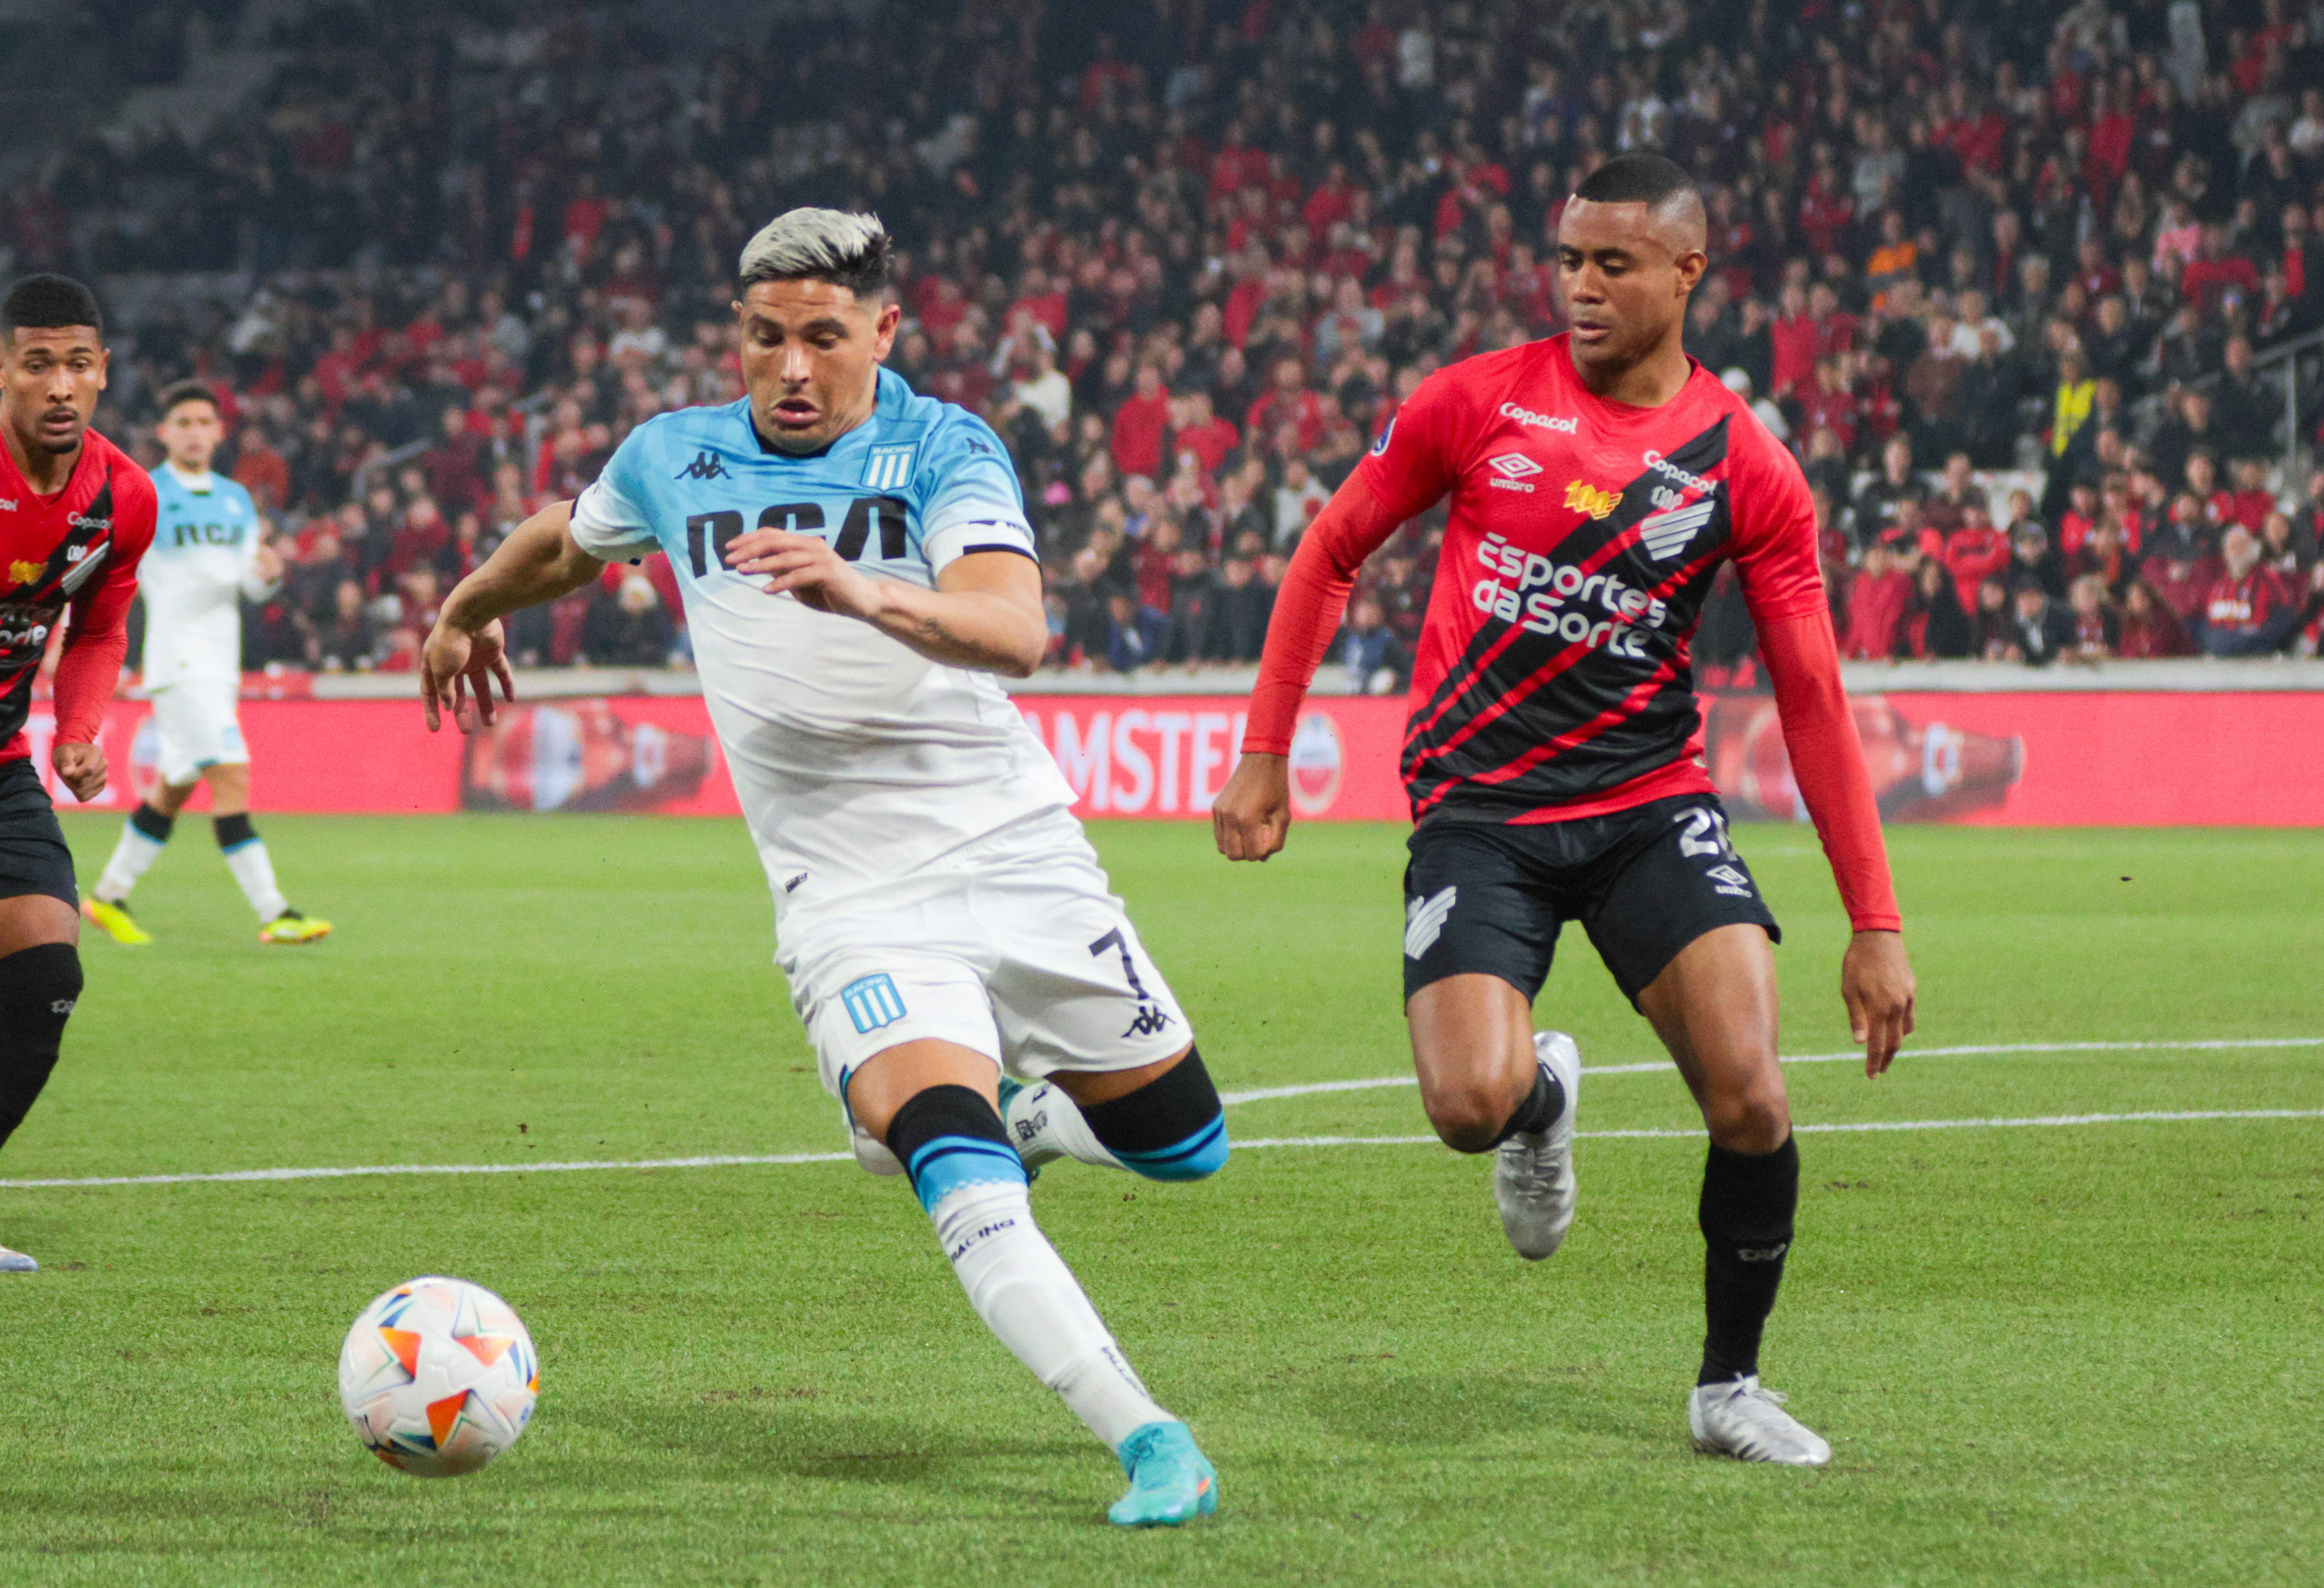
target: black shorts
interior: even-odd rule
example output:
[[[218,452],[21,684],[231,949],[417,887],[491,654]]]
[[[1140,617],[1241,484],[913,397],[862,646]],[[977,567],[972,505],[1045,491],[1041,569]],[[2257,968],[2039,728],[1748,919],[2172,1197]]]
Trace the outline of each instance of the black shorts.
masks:
[[[29,757],[0,760],[0,898],[33,895],[51,895],[78,909],[78,902],[73,861],[50,797]]]
[[[1729,839],[1724,812],[1714,795],[1685,794],[1600,816],[1524,826],[1440,821],[1424,823],[1411,835],[1406,882],[1406,997],[1435,980],[1462,972],[1499,975],[1533,1000],[1547,978],[1561,928],[1568,920],[1579,920],[1619,987],[1632,1003],[1688,943],[1718,926],[1755,923],[1780,942],[1780,930]]]

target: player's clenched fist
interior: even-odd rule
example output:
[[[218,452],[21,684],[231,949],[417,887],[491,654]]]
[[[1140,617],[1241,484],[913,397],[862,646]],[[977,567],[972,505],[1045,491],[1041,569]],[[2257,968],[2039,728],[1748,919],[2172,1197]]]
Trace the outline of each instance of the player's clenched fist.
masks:
[[[103,792],[107,779],[107,763],[102,748],[93,742],[59,742],[54,746],[51,756],[52,765],[59,777],[81,803],[91,801]]]
[[[737,537],[726,549],[727,565],[744,574],[770,576],[763,588],[770,594],[788,592],[814,610],[866,620],[876,618],[882,602],[877,583],[840,556],[831,543],[816,535],[765,528]]]
[[[1212,806],[1216,843],[1221,853],[1231,860],[1265,860],[1284,847],[1290,815],[1287,758],[1285,755],[1246,752]]]

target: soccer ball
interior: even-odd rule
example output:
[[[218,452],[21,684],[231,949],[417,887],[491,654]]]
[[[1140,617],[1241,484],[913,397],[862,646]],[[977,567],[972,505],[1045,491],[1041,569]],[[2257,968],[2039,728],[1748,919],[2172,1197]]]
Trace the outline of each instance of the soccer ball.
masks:
[[[453,1278],[428,1275],[398,1286],[375,1299],[355,1321],[343,1347],[338,1372],[344,1409],[361,1442],[388,1464],[414,1476],[456,1476],[478,1469],[514,1444],[533,1412],[539,1387],[538,1358],[526,1328],[505,1301],[483,1287]]]

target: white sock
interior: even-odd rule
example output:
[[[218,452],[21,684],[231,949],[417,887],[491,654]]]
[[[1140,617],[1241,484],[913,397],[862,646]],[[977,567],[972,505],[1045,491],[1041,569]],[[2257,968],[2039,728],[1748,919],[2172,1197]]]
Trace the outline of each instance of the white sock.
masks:
[[[278,886],[270,857],[263,840],[254,837],[223,851],[225,861],[263,923],[270,923],[281,916],[289,906]]]
[[[945,1253],[976,1311],[1015,1356],[1054,1391],[1110,1450],[1144,1424],[1174,1418],[1151,1398],[1071,1272],[1034,1221],[1025,1184],[985,1182],[963,1186],[930,1211]]]
[[[1097,1139],[1075,1104],[1063,1089],[1047,1081],[1025,1088],[1010,1100],[1003,1122],[1025,1164],[1035,1167],[1065,1156],[1103,1167],[1122,1169],[1126,1166]]]
[[[92,891],[97,900],[115,904],[125,899],[137,882],[162,851],[164,845],[136,827],[133,822],[125,822],[123,831],[101,877]]]

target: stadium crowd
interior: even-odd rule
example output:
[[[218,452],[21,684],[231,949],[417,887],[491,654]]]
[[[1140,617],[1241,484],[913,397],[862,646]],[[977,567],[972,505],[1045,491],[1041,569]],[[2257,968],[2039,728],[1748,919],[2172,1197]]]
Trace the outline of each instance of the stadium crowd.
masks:
[[[166,290],[124,330],[110,423],[143,426],[163,385],[192,375],[219,390],[234,429],[230,466],[277,518],[287,580],[245,627],[252,665],[406,667],[442,592],[530,509],[586,484],[629,428],[659,410],[739,392],[729,299],[739,244],[768,216],[801,202],[880,210],[907,251],[895,370],[987,417],[1011,451],[1045,547],[1057,664],[1125,671],[1254,660],[1288,552],[1402,396],[1443,363],[1557,331],[1554,238],[1563,194],[1609,151],[1657,146],[1689,166],[1710,195],[1712,267],[1692,308],[1688,343],[1799,454],[1816,495],[1835,619],[1849,655],[2023,659],[2314,651],[2323,601],[2324,474],[2287,478],[2282,390],[2253,361],[2324,320],[2324,7],[2299,0],[1578,1],[1195,0],[1102,8],[999,0],[785,23],[761,46],[688,53],[643,9],[513,5],[331,8],[281,41],[295,56],[263,109],[191,146],[171,134],[82,146],[0,202],[0,239],[17,271],[241,272],[229,307],[190,310]],[[658,558],[551,609],[514,638],[522,661],[653,666],[686,655],[673,577]],[[1397,687],[1429,593],[1439,515],[1392,541],[1351,604],[1341,656],[1362,687]],[[1701,650],[1714,665],[1748,654],[1732,601],[1708,619]]]

